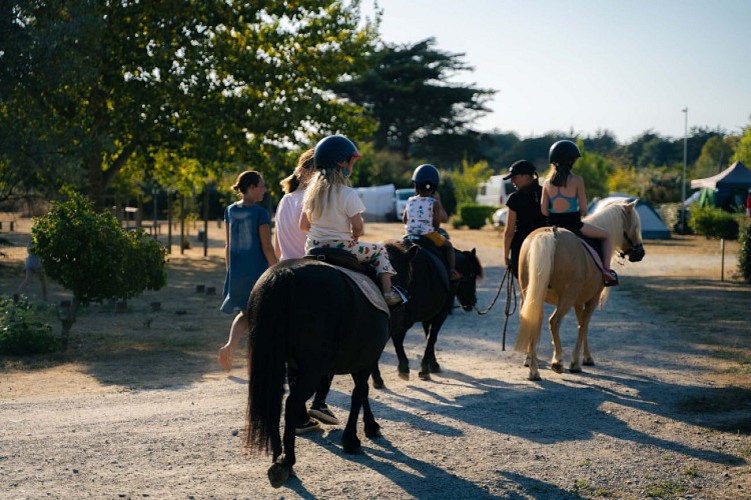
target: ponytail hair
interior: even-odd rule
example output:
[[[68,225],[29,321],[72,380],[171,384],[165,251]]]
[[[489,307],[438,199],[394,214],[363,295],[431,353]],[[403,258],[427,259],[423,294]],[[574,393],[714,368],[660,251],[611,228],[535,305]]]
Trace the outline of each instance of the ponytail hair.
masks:
[[[261,175],[258,171],[249,170],[245,171],[238,175],[236,182],[232,187],[232,189],[240,193],[244,194],[247,189],[252,186],[257,186],[261,179]]]
[[[314,149],[311,148],[301,154],[299,158],[295,169],[292,174],[287,177],[280,182],[283,192],[286,194],[292,193],[302,186],[303,188],[308,181],[303,181],[306,173],[312,171],[314,164]]]
[[[550,180],[551,184],[558,187],[565,187],[567,183],[568,178],[571,173],[572,164],[553,164],[552,163],[553,167],[548,175],[547,179]]]

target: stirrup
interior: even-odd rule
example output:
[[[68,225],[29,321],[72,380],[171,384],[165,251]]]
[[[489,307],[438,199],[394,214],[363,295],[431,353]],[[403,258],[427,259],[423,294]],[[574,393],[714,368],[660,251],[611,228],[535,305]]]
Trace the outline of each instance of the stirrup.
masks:
[[[603,276],[604,277],[603,281],[605,287],[610,287],[619,285],[619,279],[615,271],[611,270],[605,272]],[[606,276],[610,278],[611,279],[607,279]]]

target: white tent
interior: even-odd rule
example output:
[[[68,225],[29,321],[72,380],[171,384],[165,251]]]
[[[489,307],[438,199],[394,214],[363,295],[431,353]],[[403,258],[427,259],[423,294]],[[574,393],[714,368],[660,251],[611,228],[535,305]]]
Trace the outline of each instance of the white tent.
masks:
[[[366,211],[363,215],[364,220],[369,221],[384,221],[393,219],[394,215],[394,205],[395,187],[392,183],[387,185],[355,188],[366,209]]]
[[[637,204],[637,211],[640,217],[642,230],[642,239],[670,239],[670,231],[659,215],[649,203],[640,199]],[[633,201],[635,197],[623,194],[613,193],[610,196],[591,202],[588,208],[588,213],[593,213],[599,209],[613,202],[628,201]]]

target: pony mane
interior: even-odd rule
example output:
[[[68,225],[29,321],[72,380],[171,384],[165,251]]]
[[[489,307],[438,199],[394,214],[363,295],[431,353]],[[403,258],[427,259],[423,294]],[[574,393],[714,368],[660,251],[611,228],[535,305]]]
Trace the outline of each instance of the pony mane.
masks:
[[[605,205],[596,212],[585,217],[583,220],[598,226],[615,235],[625,233],[634,241],[641,242],[641,223],[635,206],[629,217],[626,207],[632,202],[617,200]]]
[[[612,234],[619,234],[624,228],[625,203],[619,201],[608,204],[598,211],[583,218],[584,221],[600,227]]]

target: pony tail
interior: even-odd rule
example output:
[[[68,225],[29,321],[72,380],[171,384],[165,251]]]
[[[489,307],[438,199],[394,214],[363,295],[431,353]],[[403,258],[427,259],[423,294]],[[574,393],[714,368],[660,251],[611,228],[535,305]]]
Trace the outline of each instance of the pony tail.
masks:
[[[525,240],[521,254],[525,255],[526,246],[526,257],[524,265],[528,279],[524,292],[523,301],[519,315],[519,327],[514,350],[524,353],[536,351],[540,335],[543,316],[543,308],[548,287],[552,274],[556,243],[556,236],[553,230],[547,230]]]
[[[286,306],[295,302],[293,297],[282,294],[279,290],[294,290],[288,282],[292,279],[291,273],[280,270],[269,271],[263,274],[252,291],[248,306],[249,339],[248,344],[248,374],[249,378],[244,443],[247,449],[268,452],[270,444],[275,435],[278,439],[285,379],[285,330],[287,326]]]

